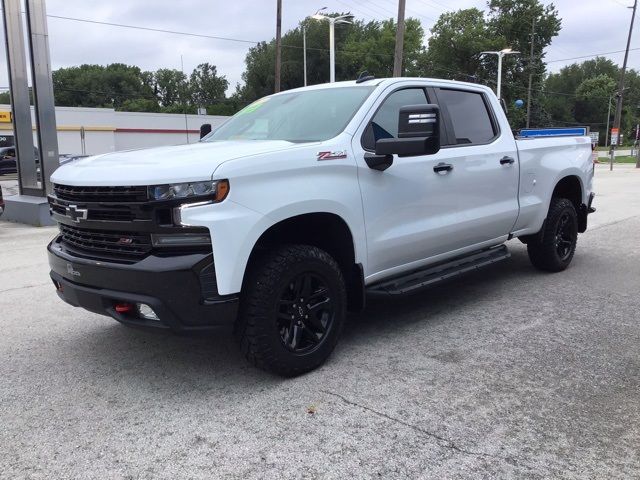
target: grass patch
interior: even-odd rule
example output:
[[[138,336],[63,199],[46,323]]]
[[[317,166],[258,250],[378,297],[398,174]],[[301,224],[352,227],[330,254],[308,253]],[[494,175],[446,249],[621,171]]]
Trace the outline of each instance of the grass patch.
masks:
[[[599,146],[595,148],[598,151],[608,151],[610,150],[610,146]],[[629,150],[633,148],[631,145],[626,146],[626,145],[622,146],[619,146],[615,147],[619,150],[621,149],[625,150]]]
[[[631,164],[631,163],[635,164],[637,160],[637,157],[633,156],[616,156],[614,160],[614,163],[624,163]],[[606,157],[599,157],[599,159],[598,159],[600,163],[608,163],[610,158]]]

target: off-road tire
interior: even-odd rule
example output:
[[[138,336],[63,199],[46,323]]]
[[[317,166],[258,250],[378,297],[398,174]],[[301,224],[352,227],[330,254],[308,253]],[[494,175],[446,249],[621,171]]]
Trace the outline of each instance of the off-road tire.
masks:
[[[243,286],[239,315],[235,328],[235,334],[245,358],[256,367],[287,377],[299,375],[317,368],[330,356],[339,338],[346,315],[347,298],[344,279],[340,268],[334,259],[326,252],[314,246],[300,245],[283,245],[256,258],[249,267],[247,278]],[[294,280],[310,274],[326,283],[327,296],[332,296],[333,313],[330,325],[326,330],[318,344],[313,350],[305,353],[295,353],[283,338],[293,327],[288,328],[281,325],[287,322],[281,316],[284,301],[281,296],[289,288],[293,289]]]
[[[542,230],[538,235],[530,237],[527,241],[527,250],[530,261],[538,269],[550,272],[557,272],[565,270],[571,262],[575,252],[578,233],[578,220],[576,211],[572,202],[568,199],[553,197],[551,202],[548,214]]]

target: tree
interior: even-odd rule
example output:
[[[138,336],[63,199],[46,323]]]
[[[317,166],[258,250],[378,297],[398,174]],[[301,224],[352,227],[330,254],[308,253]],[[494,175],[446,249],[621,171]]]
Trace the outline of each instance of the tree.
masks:
[[[123,111],[136,112],[160,112],[160,105],[156,99],[140,98],[138,99],[128,99],[124,101],[119,110]]]
[[[154,91],[161,105],[166,108],[187,103],[188,92],[187,77],[183,72],[173,69],[158,69],[153,76]]]
[[[424,63],[421,66],[421,73],[426,76],[467,81],[472,79],[484,83],[495,85],[495,69],[490,72],[485,68],[485,63],[479,54],[483,51],[501,49],[501,39],[492,38],[489,27],[483,12],[475,8],[471,8],[442,14],[432,28]]]
[[[562,68],[559,72],[550,74],[545,80],[543,84],[545,106],[555,121],[563,123],[573,123],[577,122],[574,116],[576,100],[576,92],[578,88],[585,80],[603,75],[617,80],[619,73],[618,66],[610,60],[603,57],[597,57],[594,59],[585,61],[581,63],[575,63]],[[614,93],[615,87],[606,95],[608,96]]]
[[[378,77],[390,76],[392,71],[395,41],[395,24],[394,20],[365,22],[361,20],[356,20],[351,24],[339,24],[335,26],[336,46],[336,80],[354,79],[364,70]],[[284,33],[282,41],[283,46],[281,86],[283,90],[299,87],[304,85],[303,71],[302,26],[306,27],[307,45],[308,85],[327,82],[329,75],[329,43],[328,26],[326,21],[305,20],[297,28]],[[246,69],[242,77],[245,84],[237,88],[235,98],[247,102],[274,93],[275,45],[273,39],[269,42],[263,42],[250,49],[245,59]],[[406,22],[404,66],[406,74],[415,76],[419,71],[419,64],[424,53],[422,42],[424,32],[418,20],[409,18]],[[334,12],[333,16],[343,15]]]
[[[574,110],[574,117],[577,122],[581,124],[599,124],[606,123],[606,119],[608,108],[608,104],[611,93],[616,89],[616,82],[612,77],[602,74],[597,76],[586,79],[580,84],[576,90],[576,100]]]
[[[153,98],[153,92],[150,87],[143,82],[141,71],[138,67],[118,63],[105,66],[84,64],[76,67],[61,68],[53,72],[53,86],[56,105],[65,106],[100,107],[120,108],[126,100],[140,98]]]
[[[368,22],[356,21],[346,37],[343,49],[338,52],[336,56],[343,78],[355,79],[360,72],[365,71],[377,77],[390,77],[393,73],[393,66],[396,30],[396,22],[392,19]],[[412,18],[408,18],[405,23],[404,49],[403,60],[403,75],[411,76],[419,74],[419,64],[423,58],[425,51],[422,42],[424,31],[419,20]]]
[[[228,82],[224,76],[217,76],[217,67],[208,63],[198,64],[191,74],[189,82],[189,89],[192,103],[197,106],[205,106],[214,104],[225,98],[225,93],[228,87]]]
[[[545,110],[545,104],[540,94],[543,85],[546,68],[544,61],[544,49],[550,45],[554,37],[558,35],[561,28],[561,20],[557,10],[553,4],[545,6],[538,0],[491,0],[488,2],[489,10],[488,24],[490,36],[503,41],[501,48],[510,47],[521,54],[505,56],[502,96],[510,106],[518,99],[526,100],[528,87],[529,75],[533,74],[531,122],[533,126],[544,126],[549,120],[549,116]],[[519,110],[509,109],[508,113],[513,129],[524,126],[524,119]],[[532,24],[535,32],[533,55],[533,63],[530,56]],[[494,65],[498,60],[492,56],[486,60]]]

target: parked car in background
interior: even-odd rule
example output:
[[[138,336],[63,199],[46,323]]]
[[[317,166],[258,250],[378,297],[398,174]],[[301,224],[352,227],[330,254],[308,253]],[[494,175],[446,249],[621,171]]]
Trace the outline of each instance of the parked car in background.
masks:
[[[17,173],[17,163],[15,146],[9,146],[7,147],[0,147],[0,175],[11,174]],[[67,153],[59,155],[59,165],[63,165],[72,161],[87,157],[89,155],[79,154],[72,154]],[[35,157],[37,178],[40,182],[40,161],[37,148],[34,150]]]
[[[6,147],[0,147],[0,175],[11,174],[17,172],[17,166],[15,148],[14,146],[10,146]]]

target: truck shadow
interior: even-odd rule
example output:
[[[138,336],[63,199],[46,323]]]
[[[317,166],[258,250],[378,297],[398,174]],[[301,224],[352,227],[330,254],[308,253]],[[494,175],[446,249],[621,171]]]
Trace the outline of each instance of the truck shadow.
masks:
[[[164,386],[174,389],[177,381],[185,391],[215,389],[221,386],[258,384],[267,386],[289,381],[257,370],[246,362],[233,339],[230,329],[209,336],[187,337],[130,328],[114,323],[108,326],[102,324],[87,336],[85,330],[82,342],[75,340],[73,347],[75,357],[80,357],[88,370],[101,370],[110,378],[131,377],[137,387],[143,386],[155,390]],[[513,258],[413,295],[385,298],[369,297],[367,307],[363,312],[348,317],[340,344],[331,362],[340,362],[340,355],[383,334],[393,342],[394,337],[403,337],[412,325],[419,324],[423,334],[429,330],[429,325],[442,321],[440,314],[464,309],[485,298],[539,275],[530,265],[524,249],[513,249]]]

